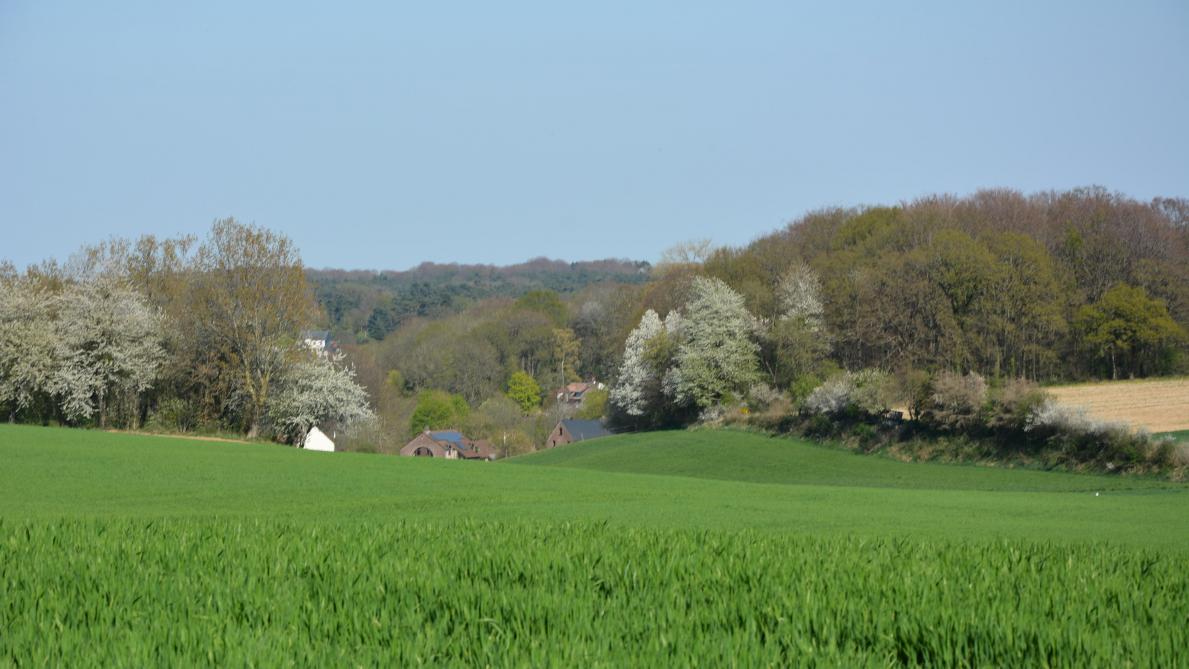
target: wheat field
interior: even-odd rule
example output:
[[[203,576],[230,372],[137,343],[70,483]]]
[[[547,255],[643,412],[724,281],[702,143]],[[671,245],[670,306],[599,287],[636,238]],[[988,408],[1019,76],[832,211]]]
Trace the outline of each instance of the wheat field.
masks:
[[[1103,420],[1126,423],[1136,428],[1142,428],[1152,432],[1168,432],[1189,429],[1189,378],[1122,381],[1052,387],[1047,389],[1062,404],[1085,408],[1090,416]]]

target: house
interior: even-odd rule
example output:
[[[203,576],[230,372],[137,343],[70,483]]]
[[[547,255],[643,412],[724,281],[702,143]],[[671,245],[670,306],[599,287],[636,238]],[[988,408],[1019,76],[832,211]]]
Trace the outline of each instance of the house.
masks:
[[[449,459],[482,460],[494,460],[497,452],[487,440],[473,440],[466,437],[458,430],[426,430],[400,449],[400,456],[435,457]]]
[[[302,448],[308,450],[330,452],[335,451],[335,445],[331,438],[326,435],[316,426],[310,429],[302,443]]]
[[[307,349],[321,357],[331,354],[334,349],[334,344],[330,337],[330,332],[325,330],[308,330],[300,333],[299,342]]]
[[[567,384],[564,388],[557,389],[554,394],[555,398],[561,403],[575,406],[580,405],[585,398],[586,393],[593,389],[597,389],[601,390],[605,388],[604,384],[592,381],[590,382],[575,382]]]
[[[560,421],[550,434],[546,442],[546,448],[552,448],[556,446],[603,437],[610,436],[614,434],[605,427],[601,420],[587,420],[565,419]]]

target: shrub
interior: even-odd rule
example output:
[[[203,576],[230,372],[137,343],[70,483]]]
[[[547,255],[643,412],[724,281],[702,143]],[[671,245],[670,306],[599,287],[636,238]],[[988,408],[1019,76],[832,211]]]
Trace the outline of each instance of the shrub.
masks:
[[[763,411],[773,404],[785,398],[784,394],[777,390],[763,383],[758,383],[751,386],[748,392],[748,398],[747,402],[748,408],[754,411]]]
[[[583,398],[582,402],[575,413],[575,417],[579,419],[592,420],[604,417],[606,414],[608,395],[608,390],[595,388],[587,391]]]
[[[937,428],[947,431],[968,431],[981,425],[982,419],[981,413],[987,398],[987,385],[982,376],[972,372],[964,376],[951,372],[942,372],[933,381],[933,393],[922,416],[925,421]]]
[[[879,435],[875,426],[864,423],[856,426],[853,430],[853,435],[857,438],[859,445],[862,450],[868,450],[879,443]]]
[[[145,428],[150,431],[188,432],[194,430],[198,423],[198,413],[192,405],[181,398],[171,397],[161,401],[146,423]]]
[[[934,391],[932,375],[928,371],[917,369],[908,369],[899,373],[895,379],[896,392],[907,408],[909,418],[916,420],[928,406]]]
[[[875,369],[864,369],[854,374],[854,380],[855,390],[852,396],[852,403],[859,412],[871,416],[881,416],[887,412],[893,402],[894,388],[891,377],[885,372]]]
[[[1009,381],[991,395],[991,400],[986,419],[988,427],[1000,430],[1022,431],[1028,426],[1030,417],[1051,398],[1049,394],[1035,384],[1026,380],[1020,379]]]
[[[1175,450],[1155,440],[1144,430],[1133,431],[1126,424],[1101,421],[1089,417],[1084,408],[1061,405],[1050,399],[1045,401],[1032,412],[1027,422],[1026,430],[1045,439],[1052,464],[1091,465],[1111,471],[1123,471],[1153,467],[1166,467],[1175,464]]]
[[[809,374],[800,376],[793,382],[789,389],[790,400],[797,406],[803,406],[806,400],[811,394],[821,383],[821,379],[813,375]]]
[[[851,397],[854,391],[854,384],[849,374],[845,373],[829,379],[813,390],[804,401],[803,405],[805,409],[811,413],[821,415],[839,415],[846,411],[849,406]]]
[[[839,416],[845,414],[856,414],[867,417],[879,416],[886,412],[892,396],[892,386],[889,375],[881,371],[872,369],[865,369],[858,372],[844,372],[829,379],[810,393],[802,405],[807,411],[814,414]]]

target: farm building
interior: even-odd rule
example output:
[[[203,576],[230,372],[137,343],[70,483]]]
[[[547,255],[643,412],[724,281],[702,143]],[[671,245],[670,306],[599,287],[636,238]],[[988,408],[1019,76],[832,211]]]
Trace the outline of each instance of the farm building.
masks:
[[[332,439],[326,435],[318,427],[312,427],[303,441],[302,448],[308,450],[330,452],[335,451],[335,445]]]
[[[593,381],[589,382],[575,382],[567,384],[564,388],[559,388],[553,392],[559,403],[576,407],[582,403],[586,394],[591,390],[597,389],[601,390],[605,388],[604,384]]]
[[[458,430],[442,430],[436,431],[426,430],[400,449],[400,456],[435,457],[449,459],[484,460],[494,460],[497,454],[491,444],[485,440],[473,440],[466,437]]]
[[[564,419],[560,421],[551,433],[546,443],[547,449],[560,445],[613,435],[600,420],[592,420]]]

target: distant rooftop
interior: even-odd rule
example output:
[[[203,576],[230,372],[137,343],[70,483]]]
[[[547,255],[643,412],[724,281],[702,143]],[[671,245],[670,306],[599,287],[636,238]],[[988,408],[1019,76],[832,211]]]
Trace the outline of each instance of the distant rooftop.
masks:
[[[575,441],[579,441],[609,436],[614,434],[606,428],[601,420],[591,420],[565,419],[562,423]]]

